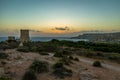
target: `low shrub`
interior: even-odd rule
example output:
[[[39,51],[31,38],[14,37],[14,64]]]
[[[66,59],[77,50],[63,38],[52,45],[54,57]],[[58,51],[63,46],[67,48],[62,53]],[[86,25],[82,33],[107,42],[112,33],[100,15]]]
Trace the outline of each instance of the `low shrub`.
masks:
[[[29,52],[30,51],[28,47],[24,46],[23,47],[19,47],[18,46],[17,51],[24,52]]]
[[[7,63],[5,61],[1,61],[1,64],[4,65]]]
[[[101,62],[99,61],[95,61],[93,64],[93,66],[98,67],[102,67]]]
[[[69,56],[69,59],[73,60],[74,59],[73,56]]]
[[[5,59],[9,56],[8,55],[4,53],[0,53],[0,59]]]
[[[27,71],[24,75],[22,80],[37,80],[37,78],[34,72],[32,71]]]
[[[60,41],[56,39],[52,39],[51,42],[56,43],[60,42]]]
[[[65,55],[70,55],[71,53],[71,51],[66,49],[67,50],[63,50],[62,53]]]
[[[40,55],[49,55],[48,52],[39,52]]]
[[[71,55],[71,52],[67,50],[59,50],[61,51],[57,51],[54,56],[57,57],[62,57]]]
[[[106,54],[106,56],[107,56],[109,60],[117,60],[115,61],[120,60],[120,54],[118,53],[109,53],[111,54]]]
[[[91,52],[89,52],[85,54],[86,57],[90,57],[90,58],[95,56],[95,54]]]
[[[73,59],[76,61],[80,61],[79,60],[77,57]]]
[[[48,63],[44,61],[40,61],[36,60],[31,64],[30,69],[30,70],[34,70],[32,71],[39,73],[48,72]]]
[[[53,65],[54,70],[55,69],[58,68],[62,68],[63,67],[63,63],[59,62],[57,62],[57,63]]]
[[[45,44],[41,44],[41,45],[38,49],[37,48],[38,52],[43,52],[44,51],[49,52],[53,52],[57,51],[58,47],[57,49],[57,46],[49,43],[43,43]]]
[[[72,70],[68,69],[67,69],[63,67],[64,68],[58,68],[53,71],[53,74],[58,77],[61,78],[63,78],[67,76],[72,76]]]
[[[8,45],[10,48],[11,49],[17,48],[19,46],[19,42],[13,41],[14,42],[9,42]]]
[[[0,50],[13,49],[18,47],[19,43],[20,42],[16,42],[12,41],[14,42],[10,42],[4,41],[6,42],[0,42]]]
[[[5,76],[0,76],[0,80],[13,80],[11,77]]]
[[[68,58],[70,57],[67,56],[65,56],[61,58],[60,61],[61,62],[66,65],[68,65],[73,62]]]
[[[57,52],[53,55],[56,57],[63,57],[64,56],[62,52]]]
[[[9,48],[11,47],[6,44],[1,44],[0,46],[0,50],[2,50],[11,49]]]
[[[53,69],[53,74],[58,77],[61,78],[63,78],[67,76],[72,76],[72,70],[68,69],[63,66],[63,63],[57,62],[59,63],[54,64],[53,67],[54,71]]]

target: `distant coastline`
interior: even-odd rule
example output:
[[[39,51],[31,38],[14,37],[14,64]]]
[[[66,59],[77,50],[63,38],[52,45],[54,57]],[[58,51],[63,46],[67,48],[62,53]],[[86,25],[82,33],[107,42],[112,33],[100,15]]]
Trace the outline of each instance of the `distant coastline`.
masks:
[[[77,37],[73,37],[70,39],[86,39],[92,42],[120,42],[120,32],[115,32],[113,33],[85,33],[81,35],[75,36]]]
[[[73,41],[77,42],[75,41],[89,41],[86,39],[73,39],[70,37],[31,37],[30,40],[33,41],[39,41],[44,42],[51,41],[53,39],[62,40]],[[7,37],[0,37],[0,43],[2,41],[6,41],[7,39]],[[16,39],[19,39],[19,37],[16,37]]]

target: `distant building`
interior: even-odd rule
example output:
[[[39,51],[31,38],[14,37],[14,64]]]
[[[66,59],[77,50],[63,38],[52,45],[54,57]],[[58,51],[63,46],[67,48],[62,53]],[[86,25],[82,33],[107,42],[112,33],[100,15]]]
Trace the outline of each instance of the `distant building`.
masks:
[[[8,41],[14,41],[15,39],[15,37],[13,36],[8,36]]]
[[[28,42],[30,38],[29,37],[29,30],[20,30],[20,40],[23,42]]]

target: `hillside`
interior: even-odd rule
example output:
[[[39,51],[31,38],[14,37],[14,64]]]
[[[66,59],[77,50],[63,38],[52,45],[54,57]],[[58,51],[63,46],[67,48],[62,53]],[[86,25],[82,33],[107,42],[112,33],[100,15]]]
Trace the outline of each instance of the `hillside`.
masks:
[[[86,33],[82,35],[76,36],[78,37],[74,37],[72,38],[83,39],[88,39],[90,41],[94,41],[103,42],[101,41],[106,42],[119,42],[120,40],[120,32],[115,32],[117,33]]]

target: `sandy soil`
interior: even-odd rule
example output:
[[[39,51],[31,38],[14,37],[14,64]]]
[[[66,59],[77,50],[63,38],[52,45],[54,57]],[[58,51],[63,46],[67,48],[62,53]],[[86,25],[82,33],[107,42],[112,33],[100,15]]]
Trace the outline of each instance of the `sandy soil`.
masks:
[[[51,53],[49,54],[51,55],[45,55],[47,56],[40,55],[37,53],[33,53],[31,52],[27,53],[19,52],[14,49],[10,49],[12,50],[6,50],[5,53],[9,55],[9,58],[6,60],[2,60],[0,61],[4,61],[7,63],[4,65],[0,64],[0,67],[4,68],[5,72],[5,74],[10,76],[14,79],[12,80],[21,80],[23,75],[24,75],[25,72],[33,61],[34,59],[38,59],[43,61],[47,61],[49,64],[50,71],[48,73],[38,74],[37,76],[38,80],[120,80],[120,71],[115,70],[103,67],[104,68],[97,68],[92,66],[92,65],[82,61],[73,61],[73,64],[72,64],[68,66],[64,66],[70,69],[72,69],[73,73],[73,76],[71,77],[67,77],[63,79],[56,78],[52,73],[52,69],[51,68],[54,63],[59,59],[54,57],[53,57]],[[114,66],[120,67],[119,63]],[[114,63],[111,63],[109,64],[114,65]]]

